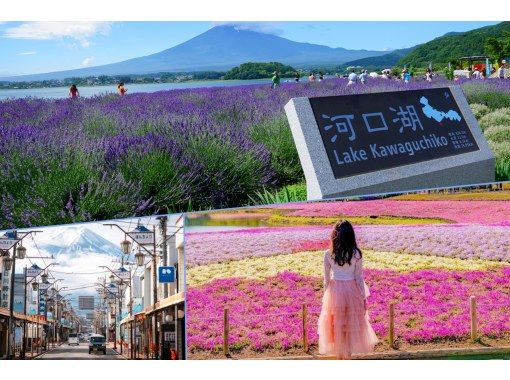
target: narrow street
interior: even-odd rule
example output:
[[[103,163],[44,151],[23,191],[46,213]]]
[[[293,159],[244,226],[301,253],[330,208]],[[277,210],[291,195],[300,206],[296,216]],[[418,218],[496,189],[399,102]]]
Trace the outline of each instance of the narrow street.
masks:
[[[36,360],[52,360],[56,359],[63,360],[119,360],[124,358],[111,348],[107,348],[106,355],[102,353],[95,352],[91,354],[88,353],[88,343],[82,343],[78,346],[70,346],[66,344],[61,345],[50,351],[36,358]]]

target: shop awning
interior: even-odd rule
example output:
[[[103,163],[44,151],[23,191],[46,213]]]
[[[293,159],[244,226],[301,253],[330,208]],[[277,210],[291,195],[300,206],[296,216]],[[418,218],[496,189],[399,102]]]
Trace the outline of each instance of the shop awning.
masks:
[[[145,318],[145,316],[172,306],[177,305],[185,301],[185,297],[184,293],[178,293],[166,298],[159,301],[154,305],[149,306],[144,309],[143,312],[139,313],[134,316],[130,316],[123,319],[120,323],[121,325],[132,322],[134,318],[135,319]]]
[[[10,316],[9,310],[5,308],[0,308],[0,315],[8,317]]]
[[[147,315],[164,309],[184,302],[185,298],[184,293],[181,292],[171,296],[163,299],[159,301],[154,305],[149,306],[149,307],[144,310]]]
[[[25,315],[21,313],[13,312],[13,317],[18,320],[22,320],[33,323],[43,324],[47,324],[46,320],[41,316],[33,316]],[[10,313],[9,309],[5,308],[0,308],[0,315],[7,317],[9,317]]]

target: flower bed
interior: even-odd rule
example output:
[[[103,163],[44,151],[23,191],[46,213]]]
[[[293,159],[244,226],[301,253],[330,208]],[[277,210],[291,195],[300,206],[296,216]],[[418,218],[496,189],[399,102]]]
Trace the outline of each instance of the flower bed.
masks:
[[[348,216],[394,216],[428,218],[440,218],[457,223],[475,223],[479,224],[498,223],[510,220],[509,201],[460,201],[452,202],[447,200],[441,201],[398,201],[390,199],[385,199],[364,201],[330,202],[316,202],[280,205],[276,208],[283,210],[295,210],[285,214],[289,216],[309,217]]]
[[[365,249],[380,251],[471,259],[482,259],[510,261],[510,227],[505,225],[454,225],[400,226],[355,226],[360,246]],[[187,235],[186,252],[188,266],[204,265],[254,257],[262,257],[295,252],[322,250],[328,248],[331,227],[290,227],[272,228],[267,227],[215,233],[191,233]]]
[[[384,338],[387,333],[389,301],[396,301],[395,327],[397,336],[407,342],[423,342],[441,339],[461,339],[469,335],[469,297],[474,294],[477,298],[481,333],[490,336],[498,336],[510,330],[510,296],[508,292],[510,284],[510,267],[496,270],[463,272],[438,270],[425,270],[408,273],[400,273],[389,270],[366,269],[366,278],[372,293],[369,302],[371,321],[379,338]],[[191,354],[203,350],[220,351],[222,343],[223,309],[228,307],[231,319],[229,344],[231,351],[249,349],[255,352],[270,349],[286,350],[301,345],[301,310],[303,303],[307,304],[310,316],[307,325],[308,338],[311,345],[317,344],[316,324],[322,296],[322,281],[320,277],[304,276],[294,273],[286,272],[260,281],[235,278],[217,280],[205,285],[189,288],[187,297],[188,317],[188,343]]]
[[[288,271],[302,275],[319,277],[323,275],[323,262],[324,250],[314,252],[302,252],[290,254],[282,254],[274,256],[252,258],[192,267],[187,270],[187,284],[192,287],[200,285],[219,279],[236,277],[262,280],[268,277],[274,276],[281,272]],[[463,259],[434,256],[415,255],[399,253],[363,250],[364,267],[368,269],[387,269],[399,272],[410,272],[414,271],[436,269],[461,271],[484,270],[490,270],[510,266],[510,263],[476,259]]]

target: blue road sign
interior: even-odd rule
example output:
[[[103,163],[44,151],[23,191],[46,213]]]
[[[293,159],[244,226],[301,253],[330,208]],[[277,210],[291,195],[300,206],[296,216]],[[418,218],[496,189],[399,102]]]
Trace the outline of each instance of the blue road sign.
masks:
[[[160,283],[170,283],[175,282],[175,267],[173,266],[160,266],[158,269],[158,279]]]

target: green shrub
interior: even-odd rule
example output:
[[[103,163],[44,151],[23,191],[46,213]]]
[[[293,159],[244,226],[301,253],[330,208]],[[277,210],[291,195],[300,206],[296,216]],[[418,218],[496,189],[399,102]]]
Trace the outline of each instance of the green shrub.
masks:
[[[194,206],[200,209],[230,207],[245,204],[248,200],[248,195],[260,188],[260,184],[270,180],[271,172],[267,164],[258,159],[254,151],[244,150],[224,139],[217,137],[211,137],[204,134],[190,139],[183,149],[183,156],[202,168],[199,177],[187,180],[193,181],[188,199],[193,199]]]
[[[250,136],[255,142],[263,144],[267,148],[271,154],[271,166],[277,177],[278,185],[285,185],[291,183],[295,183],[303,180],[304,176],[297,151],[287,119],[285,117],[281,117],[264,124],[253,126],[250,130]]]
[[[510,125],[510,108],[502,108],[491,112],[485,115],[481,118],[479,122],[480,126],[483,130],[487,129],[492,126],[498,126],[503,125],[505,126]]]
[[[487,86],[482,86],[478,83],[467,83],[462,85],[463,90],[469,103],[475,103],[482,104],[486,105],[489,109],[494,110],[505,107],[510,107],[510,93],[495,90]]]
[[[136,210],[138,201],[141,197],[141,187],[139,182],[127,182],[121,173],[117,173],[112,176],[104,175],[109,179],[107,180],[103,177],[93,178],[86,183],[86,191],[79,198],[76,202],[76,215],[75,219],[78,221],[101,220],[118,217],[125,217],[129,215],[137,215]]]
[[[23,216],[24,210],[31,210],[38,215],[37,224],[48,225],[66,223],[71,223],[83,220],[75,206],[74,202],[80,198],[80,193],[83,189],[82,184],[98,178],[98,172],[92,162],[81,155],[66,154],[66,158],[52,162],[47,166],[42,169],[40,174],[37,178],[33,178],[31,186],[27,189],[23,197],[19,198],[19,202],[16,208],[16,213],[19,220],[23,220]]]
[[[132,152],[124,157],[120,166],[120,170],[128,183],[134,183],[139,182],[141,187],[140,191],[141,199],[152,199],[154,211],[159,210],[164,210],[165,205],[177,205],[186,203],[186,198],[180,185],[181,176],[170,154],[160,151],[152,151],[143,156]]]
[[[510,142],[510,124],[508,125],[497,125],[489,127],[484,131],[484,134],[487,139],[491,141],[499,143],[502,142]]]
[[[274,204],[306,201],[306,185],[302,183],[286,186],[279,190],[269,190],[265,188],[261,191],[257,191],[250,197],[251,203],[255,205],[268,204]]]
[[[281,198],[282,197],[287,194],[289,194],[289,199],[292,199],[292,202],[305,201],[307,200],[307,194],[306,185],[303,181],[303,183],[299,183],[286,186],[279,191],[278,190],[278,194]]]
[[[496,157],[496,181],[505,181],[510,180],[510,142],[495,142],[489,141],[489,144]]]
[[[483,116],[490,112],[490,108],[483,104],[474,103],[469,105],[473,113],[477,120],[478,120]]]
[[[99,137],[103,137],[112,136],[117,134],[117,129],[115,121],[110,117],[106,115],[102,114],[98,112],[91,112],[87,115],[84,115],[83,122],[83,128],[86,134],[90,136]]]

